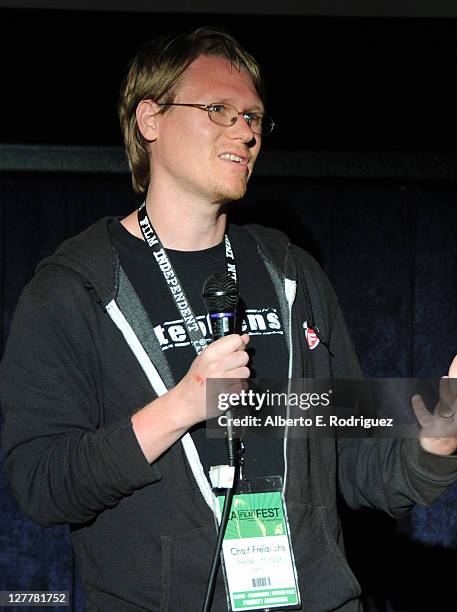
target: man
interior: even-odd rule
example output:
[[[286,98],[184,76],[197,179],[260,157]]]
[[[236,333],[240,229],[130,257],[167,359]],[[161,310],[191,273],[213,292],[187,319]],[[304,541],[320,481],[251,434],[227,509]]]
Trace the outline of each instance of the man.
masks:
[[[120,116],[135,189],[146,193],[145,205],[122,220],[104,219],[60,247],[56,254],[42,262],[18,305],[1,371],[5,464],[18,500],[26,514],[42,525],[69,523],[89,609],[126,612],[142,610],[200,611],[216,538],[216,501],[207,477],[210,466],[227,463],[222,441],[205,439],[202,423],[206,418],[205,394],[207,378],[290,377],[360,377],[360,369],[332,289],[317,263],[274,230],[228,226],[224,204],[243,197],[265,134],[273,128],[265,113],[262,83],[257,62],[226,33],[204,28],[185,36],[156,39],[144,47],[132,62],[121,93]],[[246,442],[245,469],[250,478],[282,474],[303,611],[359,609],[360,588],[345,559],[341,528],[336,508],[339,493],[351,507],[370,506],[398,515],[417,503],[431,503],[457,476],[457,457],[450,457],[457,445],[452,427],[437,439],[373,440],[294,439]],[[245,313],[244,331],[208,344],[201,290],[207,276],[227,270],[236,274]],[[212,611],[227,610],[226,592],[221,574],[216,585]],[[305,340],[304,325],[316,333],[312,352]]]

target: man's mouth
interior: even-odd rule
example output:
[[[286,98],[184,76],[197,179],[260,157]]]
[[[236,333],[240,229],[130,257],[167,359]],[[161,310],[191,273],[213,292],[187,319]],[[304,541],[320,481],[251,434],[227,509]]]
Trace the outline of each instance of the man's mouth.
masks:
[[[221,159],[235,162],[240,164],[247,165],[247,159],[244,157],[231,153],[224,153],[218,156]]]

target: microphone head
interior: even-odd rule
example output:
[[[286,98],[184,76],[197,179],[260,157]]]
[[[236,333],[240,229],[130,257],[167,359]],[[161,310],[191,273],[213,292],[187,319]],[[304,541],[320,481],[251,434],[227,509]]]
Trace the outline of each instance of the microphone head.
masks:
[[[210,314],[215,313],[234,312],[237,307],[239,299],[239,289],[237,284],[227,272],[214,274],[207,278],[203,286],[202,297],[205,302],[207,309]]]

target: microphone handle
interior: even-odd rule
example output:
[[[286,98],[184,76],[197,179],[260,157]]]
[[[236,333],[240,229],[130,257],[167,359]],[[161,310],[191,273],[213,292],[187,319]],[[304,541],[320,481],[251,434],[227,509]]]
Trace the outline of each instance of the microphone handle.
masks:
[[[235,332],[236,312],[220,312],[218,313],[209,313],[213,339],[216,340]],[[227,413],[229,417],[226,426],[226,435],[229,458],[229,464],[233,466],[236,462],[234,447],[234,441],[236,437],[231,419],[232,415],[232,410],[228,409]]]
[[[217,340],[227,335],[235,333],[236,317],[236,312],[220,312],[218,313],[210,313],[209,315],[211,324],[213,340]]]

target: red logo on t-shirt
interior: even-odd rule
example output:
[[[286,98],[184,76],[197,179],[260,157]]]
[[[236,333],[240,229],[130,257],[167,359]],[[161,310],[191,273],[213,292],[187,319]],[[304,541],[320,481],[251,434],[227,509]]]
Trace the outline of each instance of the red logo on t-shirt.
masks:
[[[311,350],[315,349],[318,345],[320,341],[315,332],[313,329],[308,327],[307,321],[303,322],[303,327],[305,331],[305,336],[310,349]]]

